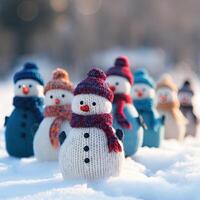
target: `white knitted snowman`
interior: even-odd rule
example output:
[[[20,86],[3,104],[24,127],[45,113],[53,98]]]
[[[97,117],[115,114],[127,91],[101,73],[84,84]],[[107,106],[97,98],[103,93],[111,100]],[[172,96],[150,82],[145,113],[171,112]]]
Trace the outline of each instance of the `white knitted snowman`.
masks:
[[[112,126],[112,117],[111,113],[112,107],[113,93],[105,82],[106,76],[100,69],[93,69],[88,73],[88,77],[77,86],[74,92],[75,96],[72,103],[72,117],[71,124],[72,128],[60,150],[59,159],[59,163],[64,179],[74,179],[93,180],[106,178],[119,175],[121,170],[124,158],[123,146],[116,136],[115,131]]]
[[[46,161],[57,160],[60,147],[59,134],[64,133],[67,135],[71,128],[69,122],[71,119],[71,103],[73,95],[73,88],[68,76],[68,73],[62,69],[57,69],[53,74],[53,79],[46,85],[45,90],[45,114],[44,112],[45,117],[40,126],[35,136],[34,143],[34,153],[36,158],[40,161]]]

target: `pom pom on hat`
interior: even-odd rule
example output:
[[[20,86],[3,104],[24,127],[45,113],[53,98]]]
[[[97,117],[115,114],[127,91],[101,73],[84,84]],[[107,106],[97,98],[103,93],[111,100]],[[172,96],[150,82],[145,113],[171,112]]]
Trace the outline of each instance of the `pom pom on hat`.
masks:
[[[142,83],[147,85],[151,87],[152,88],[156,87],[155,86],[154,80],[150,77],[147,71],[148,70],[142,69],[138,70],[137,70],[134,75],[134,80],[135,84],[139,84]]]
[[[63,69],[59,68],[57,68],[54,72],[53,70],[52,79],[52,80],[48,82],[46,86],[45,85],[44,94],[45,94],[50,90],[58,90],[56,89],[66,90],[70,92],[73,92],[73,85],[69,78],[68,72]]]
[[[172,76],[169,74],[164,74],[160,79],[157,84],[157,85],[156,89],[158,90],[160,88],[166,87],[172,90],[177,92],[178,90],[177,86],[173,81]]]
[[[194,92],[192,88],[191,84],[189,80],[186,80],[183,84],[181,88],[179,89],[179,93],[182,92],[186,92],[191,94],[194,95]]]
[[[75,89],[74,94],[75,96],[81,94],[93,94],[104,97],[105,98],[112,102],[114,98],[114,94],[113,93],[110,89],[107,83],[105,82],[106,78],[106,74],[101,70],[97,68],[93,68],[95,69],[90,70],[87,75],[89,76],[86,79],[79,83]]]
[[[26,62],[28,63],[25,63],[22,70],[18,72],[14,75],[14,83],[15,83],[20,80],[27,79],[31,79],[37,81],[40,85],[44,85],[44,81],[40,73],[39,74],[39,70],[36,64],[30,62]]]
[[[106,74],[108,75],[106,76],[110,76],[114,75],[123,77],[127,79],[132,86],[133,84],[133,76],[131,71],[129,62],[127,57],[123,56],[121,56],[117,58],[114,63],[114,66],[109,69]]]

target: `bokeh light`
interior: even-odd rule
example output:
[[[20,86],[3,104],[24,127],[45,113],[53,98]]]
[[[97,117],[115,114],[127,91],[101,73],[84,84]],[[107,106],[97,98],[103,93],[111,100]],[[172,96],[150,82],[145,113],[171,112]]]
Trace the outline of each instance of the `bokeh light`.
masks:
[[[38,5],[33,1],[29,0],[26,0],[22,1],[19,5],[17,9],[17,14],[20,19],[24,21],[31,21],[35,18],[37,17],[38,13]]]
[[[50,0],[50,4],[54,11],[58,12],[62,12],[66,10],[68,6],[69,3],[68,0]]]
[[[75,5],[77,9],[81,14],[86,15],[90,15],[94,14],[100,9],[102,4],[102,0],[75,0]]]

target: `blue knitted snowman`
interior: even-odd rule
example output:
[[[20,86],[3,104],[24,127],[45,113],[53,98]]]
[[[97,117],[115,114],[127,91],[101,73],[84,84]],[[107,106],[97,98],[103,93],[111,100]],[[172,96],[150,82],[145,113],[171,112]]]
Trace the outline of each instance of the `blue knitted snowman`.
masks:
[[[10,117],[6,117],[5,126],[6,127],[5,134],[5,139],[7,152],[11,156],[20,158],[33,156],[33,139],[36,132],[40,123],[43,118],[43,87],[44,83],[40,73],[39,74],[38,67],[34,64],[30,63],[26,63],[21,71],[17,72],[14,77],[14,88],[15,96],[13,100],[13,106],[15,107]]]
[[[145,124],[147,128],[144,131],[143,147],[144,146],[153,147],[160,147],[162,139],[163,139],[164,135],[164,117],[160,117],[156,109],[154,104],[155,94],[155,84],[153,80],[149,75],[146,70],[139,70],[135,73],[134,77],[135,83],[133,87],[133,101],[136,108],[139,114],[143,117]]]
[[[131,72],[129,63],[127,57],[120,57],[116,59],[114,66],[109,69],[107,73],[107,82],[114,93],[114,97],[113,106],[112,112],[114,120],[113,127],[116,129],[121,129],[124,134],[123,142],[124,146],[125,154],[126,157],[134,155],[142,144],[143,138],[143,133],[142,122],[135,108],[132,103],[131,92],[131,87],[133,84],[133,76]]]

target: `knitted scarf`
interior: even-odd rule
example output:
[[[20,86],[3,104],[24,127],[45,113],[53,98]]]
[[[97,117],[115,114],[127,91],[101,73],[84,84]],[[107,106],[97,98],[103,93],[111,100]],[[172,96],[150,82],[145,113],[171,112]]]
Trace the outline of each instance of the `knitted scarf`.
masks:
[[[110,114],[91,115],[87,116],[79,115],[74,113],[72,114],[71,127],[76,128],[90,128],[95,127],[103,130],[105,134],[107,139],[107,143],[109,151],[110,152],[114,151],[115,152],[121,152],[122,150],[121,146],[112,128],[112,121],[113,123],[112,115]]]
[[[156,117],[155,112],[153,109],[154,109],[154,103],[153,99],[149,98],[145,98],[147,99],[135,100],[134,99],[134,104],[137,110],[142,116],[146,113],[147,113],[149,117],[148,118],[148,122],[144,122],[147,123],[151,126],[148,128],[154,129],[155,126],[157,121],[158,121]]]
[[[175,102],[163,103],[164,104],[160,103],[157,105],[157,109],[160,110],[171,113],[174,118],[175,119],[177,123],[186,123],[186,120],[180,110],[179,111],[180,105],[178,101],[173,101]]]
[[[132,99],[130,95],[122,94],[115,94],[113,103],[117,104],[116,105],[116,112],[114,113],[117,120],[120,125],[124,128],[130,129],[131,128],[131,124],[128,121],[124,113],[124,107],[126,103],[132,103]]]
[[[59,137],[61,126],[65,120],[70,121],[71,119],[71,105],[65,105],[61,106],[47,106],[45,109],[45,117],[55,117],[55,119],[52,124],[50,128],[50,132],[49,134],[50,140],[52,147],[56,149],[60,146]]]
[[[43,107],[44,103],[43,102],[43,98],[35,97],[14,97],[13,101],[13,105],[16,107],[14,108],[25,109],[31,112],[32,112],[36,119],[39,124],[43,119]]]

